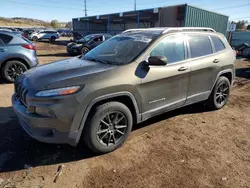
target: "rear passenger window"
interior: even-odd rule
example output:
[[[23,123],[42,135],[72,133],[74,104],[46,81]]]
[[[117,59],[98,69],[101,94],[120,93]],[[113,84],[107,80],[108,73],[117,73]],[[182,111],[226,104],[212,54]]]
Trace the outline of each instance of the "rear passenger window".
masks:
[[[4,34],[0,34],[0,38],[5,44],[9,44],[13,38],[14,37]]]
[[[194,35],[189,35],[188,38],[190,49],[192,59],[193,58],[199,57],[211,54],[213,53],[212,46],[210,40],[208,36]]]
[[[216,52],[217,52],[221,51],[225,49],[225,45],[223,43],[218,37],[212,36],[211,37],[211,38],[213,42]]]

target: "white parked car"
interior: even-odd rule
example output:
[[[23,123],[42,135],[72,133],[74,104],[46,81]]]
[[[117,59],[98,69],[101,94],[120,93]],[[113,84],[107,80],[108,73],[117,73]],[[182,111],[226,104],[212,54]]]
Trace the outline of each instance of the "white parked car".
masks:
[[[51,42],[55,42],[56,39],[59,39],[60,36],[58,32],[56,31],[50,31],[42,30],[44,31],[35,32],[29,35],[29,39],[33,41],[49,40]]]

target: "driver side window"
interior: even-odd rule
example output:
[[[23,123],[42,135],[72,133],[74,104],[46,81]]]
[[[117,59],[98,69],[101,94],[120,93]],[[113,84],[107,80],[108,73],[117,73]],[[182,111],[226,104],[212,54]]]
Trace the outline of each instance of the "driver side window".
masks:
[[[185,50],[183,38],[181,35],[176,35],[172,36],[169,36],[165,38],[159,43],[158,43],[156,47],[151,51],[150,56],[165,56],[167,59],[168,64],[169,64],[185,60]]]
[[[99,42],[103,41],[103,37],[102,36],[98,36],[94,38],[93,41],[95,42]]]

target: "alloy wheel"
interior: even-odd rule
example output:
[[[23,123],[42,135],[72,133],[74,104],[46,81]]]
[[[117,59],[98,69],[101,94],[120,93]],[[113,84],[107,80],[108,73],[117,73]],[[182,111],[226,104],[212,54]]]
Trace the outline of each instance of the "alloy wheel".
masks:
[[[123,113],[117,111],[106,114],[100,121],[99,128],[96,134],[98,139],[98,142],[103,145],[106,146],[110,146],[115,144],[119,142],[124,136],[126,132],[128,125],[128,121],[126,117]]]
[[[229,94],[229,88],[228,84],[223,82],[224,83],[221,83],[217,89],[215,96],[216,103],[220,106],[222,106],[227,102]]]
[[[7,72],[7,76],[12,80],[14,80],[19,76],[26,71],[26,68],[23,66],[19,64],[13,64],[9,66],[6,71]]]
[[[84,55],[89,52],[89,49],[85,47],[83,47],[82,52],[83,56]]]

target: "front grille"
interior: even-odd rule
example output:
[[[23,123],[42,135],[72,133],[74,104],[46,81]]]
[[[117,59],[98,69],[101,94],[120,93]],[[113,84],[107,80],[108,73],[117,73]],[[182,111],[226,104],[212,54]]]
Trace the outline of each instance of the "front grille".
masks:
[[[26,100],[26,96],[28,92],[27,87],[26,89],[24,85],[21,84],[23,83],[15,83],[15,90],[17,99],[25,106],[27,106]]]

